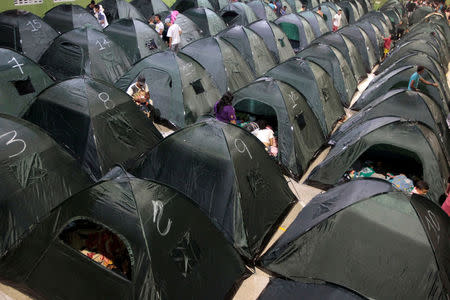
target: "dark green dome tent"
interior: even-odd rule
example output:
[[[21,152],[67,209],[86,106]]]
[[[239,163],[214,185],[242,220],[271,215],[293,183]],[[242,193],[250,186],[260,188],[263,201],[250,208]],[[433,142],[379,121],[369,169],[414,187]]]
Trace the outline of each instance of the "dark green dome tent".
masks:
[[[158,33],[151,27],[148,24],[136,19],[120,19],[107,26],[103,31],[108,38],[123,49],[132,64],[147,56],[157,52],[166,50],[168,45],[160,38]]]
[[[323,19],[326,23],[328,28],[328,32],[332,30],[332,21],[334,16],[337,12],[335,6],[331,5],[326,5],[326,3],[324,3],[319,5],[321,8],[322,13],[324,14]],[[345,15],[341,15],[341,23],[344,23],[345,19]],[[316,12],[318,11],[318,6],[312,9]]]
[[[376,118],[385,116],[398,117],[413,121],[417,121],[423,123],[433,130],[436,136],[444,146],[444,150],[448,152],[449,141],[450,143],[449,135],[450,133],[447,127],[446,120],[449,111],[447,107],[442,107],[433,100],[424,94],[419,92],[409,91],[405,89],[396,89],[390,91],[376,99],[363,108],[359,113],[355,114],[339,127],[333,134],[330,139],[337,140],[347,132],[369,120]]]
[[[302,5],[306,5],[307,9],[310,10],[314,7],[318,6],[320,4],[321,0],[301,0]],[[296,13],[301,12],[301,6],[299,10],[298,8]]]
[[[184,15],[190,19],[199,26],[205,36],[211,36],[215,35],[226,28],[226,24],[213,10],[206,8],[192,8],[183,12]]]
[[[261,19],[269,21],[273,21],[277,18],[276,14],[272,8],[263,0],[254,0],[247,3],[247,4],[253,11],[258,19]]]
[[[214,11],[215,10],[212,4],[207,0],[178,0],[174,2],[175,3],[171,6],[171,10],[176,10],[179,12],[184,14],[185,11],[189,9],[196,8],[206,8]]]
[[[58,143],[67,148],[70,153],[74,156],[93,178],[98,179],[105,174],[117,163],[127,164],[152,147],[160,140],[161,136],[152,123],[139,109],[134,103],[129,96],[106,82],[96,80],[86,77],[78,77],[55,84],[39,94],[24,118],[36,124],[48,132]]]
[[[348,24],[352,24],[359,20],[360,16],[361,18],[360,12],[359,12],[355,2],[351,1],[340,1],[337,3],[342,10],[348,22]]]
[[[302,9],[302,1],[298,0],[286,0],[286,1],[289,5],[293,13],[297,13],[301,11]]]
[[[269,157],[260,141],[250,133],[233,125],[211,119],[190,126],[171,135],[141,158],[133,172],[137,177],[151,179],[165,184],[186,195],[195,202],[245,259],[251,261],[259,254],[290,207],[296,200],[274,160]]]
[[[303,18],[296,14],[289,14],[280,17],[274,21],[283,31],[286,35],[290,42],[294,51],[299,51],[303,49],[308,46],[315,37],[313,30],[311,26],[306,19]]]
[[[247,25],[257,20],[257,17],[251,8],[247,5],[241,2],[231,2],[222,9],[219,13],[225,22],[229,27],[235,25]]]
[[[354,43],[348,38],[336,32],[331,32],[324,35],[313,41],[313,44],[323,44],[331,46],[337,48],[344,56],[344,57],[351,68],[356,81],[359,83],[364,79],[367,78],[367,74],[365,70],[363,61],[361,56],[359,52]]]
[[[314,34],[316,38],[330,31],[325,21],[320,15],[313,11],[304,11],[297,14],[308,21],[309,25],[310,24]]]
[[[249,83],[255,79],[255,77],[250,67],[241,54],[235,47],[226,41],[217,37],[207,37],[191,43],[182,48],[180,52],[188,55],[200,63],[212,77],[222,96],[227,90],[233,92]]]
[[[367,11],[366,12],[363,3],[362,5],[363,1],[355,0],[347,0],[350,2],[355,6],[358,12],[359,18],[355,21],[358,21],[360,17],[364,15]]]
[[[380,10],[381,12],[387,15],[393,27],[397,25],[402,20],[401,15],[396,8],[388,8],[386,9],[382,7]]]
[[[357,26],[365,32],[372,46],[374,53],[375,59],[377,63],[380,61],[384,54],[384,36],[375,25],[366,20],[367,21],[358,21],[358,22],[354,24]]]
[[[291,174],[294,178],[300,178],[302,174],[306,171],[310,161],[325,142],[325,136],[322,131],[317,117],[309,106],[303,95],[294,88],[288,84],[280,81],[269,78],[261,78],[234,93],[234,98],[233,105],[236,111],[250,114],[266,120],[275,120],[277,129],[278,145],[278,159],[284,170]]]
[[[52,140],[46,133],[36,126],[26,121],[9,116],[0,114],[0,126],[1,130],[0,137],[0,163],[1,167],[0,180],[2,184],[2,194],[0,198],[0,281],[8,274],[2,267],[2,258],[19,245],[25,241],[25,237],[33,227],[43,219],[56,206],[72,195],[90,186],[92,182],[89,178],[81,169],[80,165],[61,147]],[[22,259],[13,262],[15,267],[26,259]]]
[[[410,196],[398,191],[394,191],[390,183],[382,180],[367,179],[352,181],[334,188],[313,198],[302,210],[286,231],[262,257],[261,263],[265,269],[295,281],[314,280],[340,285],[370,299],[445,299],[449,294],[450,254],[449,233],[450,219],[436,204],[418,195]],[[331,299],[316,296],[314,299]],[[332,299],[346,299],[341,297]]]
[[[377,98],[388,92],[390,90],[398,88],[407,88],[411,75],[418,70],[415,65],[408,65],[406,66],[400,66],[391,70],[389,69],[381,73],[374,78],[369,86],[351,107],[352,110],[360,110]],[[419,83],[418,89],[423,93],[432,98],[443,109],[447,106],[446,93],[441,83],[438,88],[432,86]],[[434,82],[439,82],[439,79],[426,67],[425,72],[422,76],[426,80]]]
[[[213,6],[215,11],[218,12],[228,5],[229,4],[228,0],[209,0],[210,2]]]
[[[10,49],[0,48],[0,113],[11,115],[17,117],[21,117],[26,111],[38,94],[53,83],[53,81],[40,66],[30,59]]]
[[[153,101],[154,107],[160,110],[162,117],[168,120],[178,127],[184,127],[197,121],[198,118],[211,112],[215,104],[221,96],[210,75],[199,63],[190,57],[184,54],[177,55],[172,51],[166,51],[151,55],[136,63],[130,71],[117,81],[115,85],[122,90],[126,91],[130,85],[134,83],[140,75],[144,76],[150,92],[150,96]]]
[[[131,66],[131,62],[122,48],[110,39],[102,32],[89,27],[83,27],[68,32],[58,37],[43,55],[39,62],[41,66],[58,80],[64,80],[75,76],[86,75],[98,79],[110,82],[114,82],[128,70]]]
[[[320,127],[324,135],[328,136],[337,122],[345,113],[340,101],[339,96],[333,84],[331,77],[327,74],[325,70],[318,65],[316,63],[298,58],[294,58],[283,63],[268,71],[265,75],[275,79],[288,83],[302,94],[319,121]]]
[[[159,183],[135,178],[116,167],[104,180],[66,200],[34,226],[22,244],[0,258],[0,271],[2,281],[37,297],[49,299],[150,299],[224,299],[235,283],[239,281],[246,269],[238,254],[195,203],[173,189]],[[116,268],[107,268],[86,256],[85,252],[103,255],[110,259]]]
[[[182,31],[180,47],[184,47],[186,45],[203,37],[207,36],[206,32],[203,32],[201,28],[188,17],[181,13],[176,16],[175,24],[178,24]],[[170,12],[166,11],[161,13],[162,19],[170,17]]]
[[[290,300],[307,299],[311,300],[315,299],[332,300],[330,299],[351,300],[364,300],[365,298],[359,295],[354,292],[337,285],[318,280],[311,282],[311,280],[306,280],[295,281],[272,277],[270,279],[268,284],[260,294],[257,300]]]
[[[355,25],[349,25],[339,30],[339,34],[343,35],[352,41],[353,41],[361,56],[363,61],[366,72],[370,73],[373,68],[376,64],[377,60],[375,56],[375,50],[367,34],[359,27]]]
[[[126,18],[129,19],[137,19],[147,23],[146,19],[136,7],[124,0],[104,0],[96,4],[102,5],[105,11],[105,14],[109,23],[111,23],[115,20]]]
[[[239,25],[230,28],[220,33],[219,37],[227,41],[237,48],[256,76],[260,76],[276,65],[275,59],[264,42],[264,39],[252,30],[246,27]]]
[[[85,26],[86,24],[90,24],[91,27],[97,29],[101,31],[102,28],[97,19],[84,8],[78,5],[66,4],[61,4],[54,7],[45,13],[43,20],[61,34],[72,30],[78,28]]]
[[[333,83],[340,97],[341,102],[344,107],[349,107],[353,95],[357,89],[357,82],[355,79],[351,69],[341,52],[336,48],[332,46],[324,44],[313,44],[297,54],[298,57],[314,62],[324,68],[333,80]]]
[[[367,21],[378,28],[383,37],[388,36],[391,28],[388,26],[391,25],[391,24],[389,20],[383,13],[374,11],[367,14],[366,14],[360,18],[359,22]]]
[[[10,48],[30,58],[37,63],[43,54],[52,43],[52,41],[59,35],[56,31],[39,17],[29,12],[21,10],[11,10],[0,13],[0,47],[5,47]]]
[[[155,14],[169,10],[169,9],[167,5],[164,1],[160,0],[132,0],[131,3],[147,20],[152,16]]]
[[[397,117],[381,117],[369,120],[345,133],[336,140],[330,141],[334,145],[323,162],[313,169],[307,180],[308,183],[317,186],[329,187],[338,183],[346,171],[350,170],[360,159],[374,161],[386,162],[385,167],[398,171],[393,175],[404,174],[410,178],[414,177],[422,178],[429,184],[430,188],[428,195],[433,201],[437,202],[439,197],[445,190],[449,174],[447,152],[431,129],[423,123],[405,120]]]
[[[409,24],[412,25],[419,23],[429,14],[434,12],[433,8],[426,6],[420,6],[422,7],[417,7],[414,11],[409,17]]]
[[[450,26],[448,26],[448,23],[445,17],[441,14],[437,13],[433,13],[433,14],[428,15],[422,22],[417,24],[412,27],[411,28],[411,29],[415,29],[416,25],[419,29],[421,25],[417,25],[420,24],[428,24],[426,23],[438,25],[440,29],[444,34],[446,38],[448,46],[449,44],[450,46]]]
[[[278,25],[269,21],[265,20],[260,20],[246,26],[255,32],[263,39],[265,44],[275,59],[277,64],[285,61],[289,59],[294,56],[294,52],[290,43],[287,37]]]

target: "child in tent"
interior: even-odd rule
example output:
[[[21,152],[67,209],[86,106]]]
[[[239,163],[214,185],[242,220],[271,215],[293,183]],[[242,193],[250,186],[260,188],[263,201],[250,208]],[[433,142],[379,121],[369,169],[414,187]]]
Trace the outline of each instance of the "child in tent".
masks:
[[[252,131],[252,134],[256,136],[265,146],[266,151],[272,156],[276,157],[278,153],[278,149],[276,140],[272,128],[268,125],[267,124],[265,120],[259,120],[256,122],[258,125],[258,129]]]

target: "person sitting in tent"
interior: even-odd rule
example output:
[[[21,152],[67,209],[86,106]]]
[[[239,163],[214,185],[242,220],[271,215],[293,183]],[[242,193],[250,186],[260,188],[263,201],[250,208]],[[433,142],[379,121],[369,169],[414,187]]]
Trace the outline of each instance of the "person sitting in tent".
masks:
[[[173,51],[178,52],[179,48],[179,43],[180,45],[181,39],[182,31],[178,24],[172,24],[170,18],[166,18],[164,23],[168,26],[167,35],[168,39],[169,37],[169,48]]]
[[[427,182],[423,180],[420,180],[416,182],[412,191],[411,190],[411,194],[415,194],[419,195],[424,196],[428,193],[429,189],[429,186]]]
[[[91,15],[95,16],[95,10],[94,12],[95,4],[96,4],[94,0],[93,0],[87,5],[86,9]]]
[[[131,96],[133,100],[149,118],[151,115],[151,110],[153,103],[153,102],[150,98],[149,89],[147,84],[146,83],[145,77],[141,76],[139,76],[137,81],[130,86],[127,90],[127,94]]]
[[[96,5],[94,7],[95,17],[96,17],[98,21],[102,28],[104,28],[108,26],[108,22],[102,6],[103,5]]]
[[[417,71],[411,75],[408,86],[408,90],[411,91],[419,91],[418,87],[419,81],[423,83],[423,84],[432,85],[435,87],[438,87],[438,83],[433,83],[423,79],[421,75],[423,74],[425,69],[424,66],[418,66]]]
[[[341,25],[342,11],[342,9],[339,9],[337,13],[337,14],[334,15],[332,22],[332,31],[334,32],[338,30]]]
[[[214,110],[216,119],[222,122],[234,124],[236,124],[236,115],[234,107],[233,108],[232,103],[234,96],[230,93],[232,92],[226,92],[216,104],[215,103]]]
[[[253,131],[252,130],[252,134],[256,136],[265,146],[266,151],[272,156],[276,157],[278,153],[278,149],[275,138],[274,133],[271,127],[267,124],[265,120],[258,120],[257,123],[259,128]]]
[[[389,52],[390,50],[391,45],[392,41],[392,36],[390,35],[387,37],[383,37],[384,43],[384,54],[382,60],[384,60]]]

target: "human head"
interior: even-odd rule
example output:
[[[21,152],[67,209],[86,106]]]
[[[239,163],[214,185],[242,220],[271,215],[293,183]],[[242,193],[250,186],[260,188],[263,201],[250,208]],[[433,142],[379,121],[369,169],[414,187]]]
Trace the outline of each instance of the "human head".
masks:
[[[307,5],[302,5],[302,11],[305,11],[307,7],[305,6]]]
[[[140,86],[144,86],[146,82],[146,80],[144,76],[140,75],[137,80],[137,82]]]
[[[171,21],[170,18],[166,18],[164,22],[165,24],[170,25],[171,25]]]
[[[157,23],[160,22],[161,18],[162,17],[158,14],[157,13],[154,17],[154,18]]]
[[[318,6],[318,10],[320,11],[321,10],[321,6]]]
[[[262,119],[263,120],[259,120],[256,122],[258,125],[259,129],[265,129],[267,125],[267,122],[266,121]]]
[[[415,189],[417,193],[417,194],[421,195],[425,195],[427,194],[429,190],[429,186],[428,183],[423,180],[419,180],[415,185]]]
[[[231,105],[234,97],[231,92],[227,91],[222,97],[220,100],[224,105]]]
[[[338,12],[339,15],[341,15],[342,11],[342,9],[339,9]]]
[[[417,71],[417,73],[422,74],[423,73],[425,68],[423,67],[425,66],[418,66]]]
[[[287,6],[283,6],[283,9],[286,10],[287,10]]]
[[[92,10],[95,6],[95,1],[91,1],[89,4],[89,6]]]

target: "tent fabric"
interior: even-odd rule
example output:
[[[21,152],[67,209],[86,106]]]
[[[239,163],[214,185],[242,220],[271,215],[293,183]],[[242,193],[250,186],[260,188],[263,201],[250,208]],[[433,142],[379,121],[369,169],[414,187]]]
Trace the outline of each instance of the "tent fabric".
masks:
[[[270,52],[263,39],[256,33],[252,30],[246,27],[238,25],[239,26],[234,26],[220,33],[219,37],[227,41],[237,48],[251,68],[255,75],[258,76],[262,75],[268,70],[276,65],[275,59]]]
[[[355,91],[357,90],[357,84],[350,67],[342,54],[338,49],[328,45],[322,44],[314,44],[296,54],[299,57],[311,61],[319,65],[326,70],[332,79],[336,89],[339,94],[342,105],[348,107]]]
[[[339,1],[338,3],[339,7],[343,10],[343,13],[345,14],[347,21],[348,19],[348,24],[352,24],[359,20],[360,16],[358,9],[353,1]]]
[[[0,113],[20,117],[26,112],[36,96],[44,89],[53,84],[53,80],[32,60],[12,50],[4,48],[0,48]]]
[[[241,25],[245,26],[257,20],[258,18],[250,7],[244,3],[240,2],[231,2],[221,10],[219,14],[223,19],[229,28],[234,25]]]
[[[146,19],[148,19],[155,14],[156,14],[169,10],[168,6],[167,5],[164,1],[160,0],[132,0],[131,3]]]
[[[31,230],[38,223],[55,207],[67,198],[91,185],[91,181],[74,159],[37,126],[18,118],[0,114],[0,126],[1,130],[0,141],[2,149],[0,156],[2,191],[0,198],[0,244],[0,265],[5,255],[24,241]],[[6,275],[0,266],[2,278]],[[19,265],[19,260],[14,263]]]
[[[39,17],[31,13],[21,10],[11,10],[0,13],[0,34],[2,38],[0,40],[0,47],[5,47],[13,49],[17,52],[28,57],[37,63],[43,54],[51,44],[53,40],[58,36],[58,33],[49,25]]]
[[[192,20],[196,24],[198,25],[205,35],[215,35],[226,28],[226,24],[213,10],[206,8],[192,8],[183,12],[184,15]]]
[[[181,48],[188,44],[204,37],[207,36],[207,33],[202,31],[202,29],[188,17],[180,13],[175,20],[175,24],[179,25],[182,31],[180,46]],[[162,18],[166,18],[170,16],[170,12],[166,11],[166,12],[161,13]]]
[[[48,24],[54,29],[61,34],[72,30],[76,28],[84,27],[87,23],[92,27],[101,31],[102,28],[97,19],[92,15],[84,8],[78,5],[65,4],[61,4],[54,7],[45,13],[43,20]]]
[[[423,6],[424,7],[419,7],[415,9],[413,13],[410,15],[409,20],[409,24],[412,25],[421,22],[425,17],[427,15],[434,12],[432,8],[431,7]]]
[[[52,44],[42,56],[39,62],[41,66],[58,80],[65,80],[74,76],[85,75],[98,79],[110,82],[114,82],[121,76],[131,67],[131,63],[126,54],[119,45],[109,39],[104,33],[89,27],[78,28],[63,34],[54,40]]]
[[[397,68],[392,70],[388,69],[376,76],[372,81],[370,86],[366,89],[352,106],[351,109],[356,110],[360,110],[375,99],[381,96],[390,90],[398,88],[407,88],[411,76],[417,69],[416,65],[409,65]],[[421,92],[432,98],[443,110],[447,105],[445,100],[446,98],[446,93],[440,85],[437,89],[436,87],[419,83],[418,88]],[[431,73],[427,68],[422,76],[427,80],[437,82],[438,78]]]
[[[229,4],[228,0],[209,0],[212,5],[213,5],[214,9],[216,12],[220,12],[220,10],[221,10]]]
[[[290,41],[293,48],[299,51],[303,49],[308,46],[315,37],[312,27],[308,21],[304,18],[296,14],[290,14],[279,17],[275,22],[278,26],[279,25]]]
[[[316,38],[319,37],[324,34],[331,31],[328,27],[324,19],[318,14],[313,11],[304,11],[297,14],[308,21],[309,25],[310,24],[314,34]]]
[[[212,4],[207,0],[177,0],[179,1],[175,1],[173,5],[171,6],[171,10],[175,10],[179,12],[184,14],[184,12],[190,9],[195,8],[204,8],[209,9],[213,11],[215,10]]]
[[[147,23],[146,19],[136,7],[124,0],[104,0],[98,3],[98,4],[103,6],[108,22],[111,23],[115,20],[126,18],[131,19],[137,19]]]
[[[349,39],[353,41],[361,56],[367,73],[370,73],[373,68],[377,62],[375,55],[375,51],[373,46],[368,36],[362,29],[355,25],[350,25],[338,30],[339,34],[343,35]]]
[[[107,83],[86,77],[80,77],[58,83],[50,87],[39,94],[24,118],[36,124],[48,132],[58,143],[66,148],[80,163],[83,167],[93,178],[98,179],[104,175],[117,163],[126,165],[153,146],[160,140],[161,136],[152,123],[138,108],[133,102],[128,95]]]
[[[253,11],[258,19],[261,19],[269,21],[273,21],[278,18],[277,17],[274,11],[267,3],[262,0],[254,0],[247,3],[247,4]]]
[[[312,283],[307,281],[303,282],[287,280],[279,278],[271,278],[268,285],[267,285],[258,298],[258,300],[292,300],[303,299],[307,300],[320,299],[362,300],[366,298],[360,296],[353,292],[340,286],[324,282],[316,282]]]
[[[348,38],[336,32],[337,33],[328,33],[313,41],[314,44],[325,44],[337,48],[344,56],[344,57],[351,68],[356,81],[360,82],[368,76],[365,70],[363,61],[361,55],[357,49],[354,43]]]
[[[305,278],[320,280],[345,287],[371,299],[394,298],[411,299],[438,298],[445,298],[449,288],[448,276],[450,245],[448,239],[450,220],[438,206],[430,201],[419,196],[411,197],[399,191],[393,191],[390,184],[381,180],[366,179],[352,181],[334,188],[313,198],[297,217],[287,230],[262,258],[262,264],[266,269],[293,280],[302,282]],[[429,227],[431,221],[434,225]]]
[[[166,51],[153,54],[136,63],[133,68],[116,82],[115,86],[124,91],[126,91],[130,85],[137,81],[137,78],[141,75],[145,77],[154,107],[160,110],[162,117],[168,120],[180,128],[193,123],[201,116],[206,115],[211,112],[215,104],[220,97],[219,91],[215,85],[213,80],[204,68],[196,61],[190,57],[184,54],[177,55],[172,51]]]
[[[133,64],[140,60],[140,59],[159,51],[163,51],[167,49],[166,43],[160,38],[158,33],[151,27],[142,21],[135,19],[120,19],[107,26],[103,31],[106,36],[113,42],[121,47],[127,55],[131,63]]]
[[[325,3],[320,5],[322,13],[324,14],[324,17],[323,18],[327,25],[328,29],[328,31],[331,31],[332,29],[332,21],[334,16],[337,12],[334,8],[334,7],[326,5],[325,6]],[[345,18],[345,16],[344,16],[342,17],[341,18],[341,24],[342,22],[344,26],[348,24],[344,24]],[[316,13],[318,10],[318,6],[313,9]]]
[[[248,113],[262,117],[276,115],[277,122],[278,152],[278,159],[285,170],[286,170],[296,178],[300,178],[303,173],[307,168],[311,160],[315,154],[325,142],[325,136],[322,132],[317,118],[302,95],[290,85],[280,81],[269,78],[262,78],[233,93],[234,97],[233,105],[236,111]]]
[[[304,97],[319,121],[320,127],[324,135],[328,136],[336,122],[344,115],[344,110],[340,102],[338,94],[329,75],[318,65],[313,62],[298,58],[294,58],[283,63],[268,71],[265,75],[276,79],[288,83],[301,93]]]
[[[428,26],[427,27],[425,23],[421,28],[417,26],[417,29],[413,31],[412,30],[406,35],[404,37],[405,40],[426,40],[432,44],[439,52],[440,61],[444,62],[449,61],[449,54],[447,41],[444,35],[444,32],[439,29],[441,28],[437,25],[427,24],[432,26]]]
[[[223,299],[235,283],[245,272],[245,267],[238,254],[195,204],[185,196],[166,186],[155,182],[138,179],[115,169],[104,180],[66,200],[37,225],[33,229],[21,246],[12,250],[0,262],[3,280],[27,291],[32,295],[52,299],[170,299]],[[119,272],[108,269],[88,258],[78,250],[79,246],[66,244],[62,237],[64,232],[91,237],[90,231],[84,232],[76,226],[81,222],[89,222],[109,231],[110,235],[115,237],[126,247],[123,251],[130,262],[129,269],[130,277],[125,277]]]
[[[448,160],[445,156],[446,152],[438,139],[431,129],[422,123],[411,122],[395,117],[382,117],[369,120],[347,132],[337,140],[333,141],[334,145],[323,162],[313,169],[306,181],[313,185],[331,186],[338,183],[342,176],[365,151],[374,146],[379,145],[385,145],[406,151],[415,155],[421,164],[423,169],[423,179],[430,185],[430,189],[427,195],[434,201],[437,202],[439,197],[445,189],[446,185],[446,179],[449,175],[448,164]]]
[[[233,92],[253,81],[255,77],[250,67],[241,54],[235,47],[226,41],[217,37],[208,37],[189,44],[181,49],[180,52],[188,55],[200,63],[211,76],[219,90],[220,94],[224,94],[228,90]]]
[[[382,57],[383,57],[384,53],[384,41],[383,39],[384,37],[378,29],[378,28],[367,21],[360,21],[355,24],[355,25],[362,29],[367,35],[372,46],[374,51],[374,54],[376,62],[379,62]]]
[[[388,21],[390,25],[390,21],[385,19],[385,15],[380,12],[372,12],[375,13],[380,13],[378,14],[374,14],[370,13],[365,15],[361,17],[360,22],[366,21],[377,27],[383,37],[388,36],[390,32],[390,29],[388,23]]]
[[[301,11],[302,9],[302,2],[299,0],[286,0],[286,1],[290,7],[293,13],[297,13]]]
[[[265,44],[275,59],[277,63],[283,62],[289,59],[294,56],[294,52],[291,46],[287,37],[284,33],[279,26],[271,22],[264,20],[260,20],[248,25],[248,28],[255,32],[263,39]]]
[[[212,119],[198,123],[172,134],[145,155],[131,172],[138,177],[152,179],[167,185],[186,195],[193,200],[244,258],[250,261],[264,248],[266,239],[276,230],[276,226],[289,207],[294,203],[295,199],[277,165],[267,154],[262,143],[250,133],[233,125]]]

